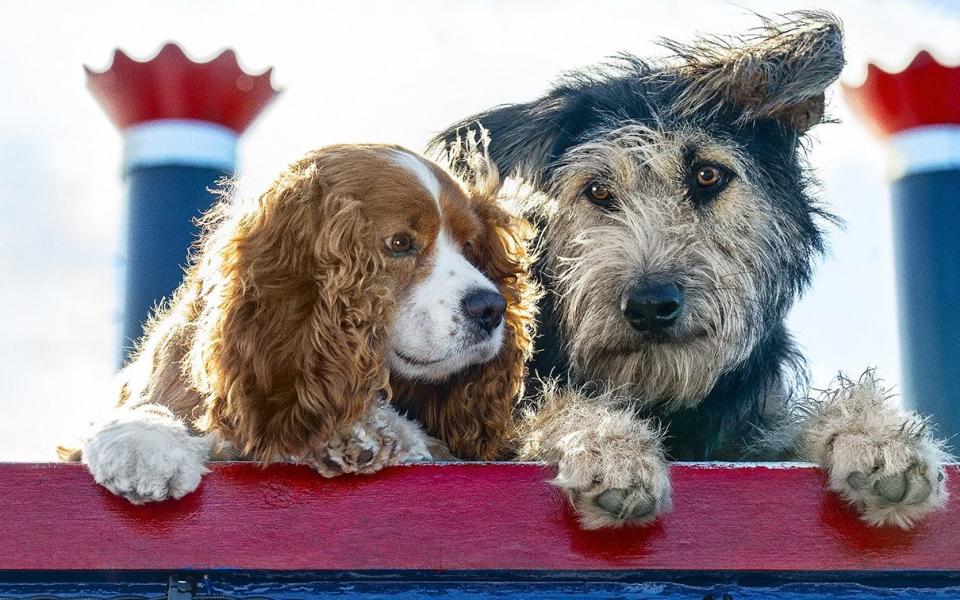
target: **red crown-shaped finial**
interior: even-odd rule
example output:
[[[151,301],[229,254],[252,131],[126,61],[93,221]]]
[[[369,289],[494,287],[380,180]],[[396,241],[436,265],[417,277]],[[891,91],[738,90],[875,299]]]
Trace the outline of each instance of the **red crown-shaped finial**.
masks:
[[[241,134],[256,117],[279,93],[271,84],[272,67],[259,74],[250,74],[241,70],[234,51],[227,49],[208,62],[195,62],[188,58],[180,47],[173,43],[166,43],[155,57],[145,62],[133,60],[121,50],[115,50],[111,67],[100,73],[85,66],[88,87],[117,127],[123,129],[139,123],[161,119],[195,119],[223,125]]]
[[[878,134],[884,136],[920,126],[950,124],[960,124],[960,67],[947,67],[940,63],[927,51],[921,51],[905,69],[896,73],[887,72],[873,64],[868,65],[868,76],[860,87],[843,86],[847,100],[869,123]]]

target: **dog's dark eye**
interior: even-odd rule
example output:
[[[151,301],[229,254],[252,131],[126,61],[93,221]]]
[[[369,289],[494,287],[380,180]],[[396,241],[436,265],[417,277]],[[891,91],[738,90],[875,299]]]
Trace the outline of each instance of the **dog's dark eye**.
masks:
[[[597,181],[593,181],[587,185],[584,191],[588,200],[598,206],[603,207],[608,207],[614,202],[614,195],[606,185]]]
[[[413,240],[409,234],[405,233],[397,233],[388,238],[385,243],[387,250],[395,255],[404,256],[412,253],[414,249]]]
[[[698,185],[702,187],[707,188],[720,184],[723,178],[723,175],[719,168],[711,165],[706,165],[699,168],[696,176]]]
[[[690,176],[690,192],[696,204],[701,204],[709,201],[723,190],[732,178],[732,173],[726,168],[714,163],[699,162],[692,166]]]
[[[724,168],[718,165],[709,163],[698,163],[693,166],[694,177],[697,187],[704,190],[715,190],[719,191],[729,180],[730,173]]]

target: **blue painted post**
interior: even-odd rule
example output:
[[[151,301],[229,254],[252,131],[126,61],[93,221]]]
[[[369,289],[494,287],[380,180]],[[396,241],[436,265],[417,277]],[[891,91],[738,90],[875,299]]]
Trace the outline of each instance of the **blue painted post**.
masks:
[[[899,321],[903,361],[903,398],[908,405],[933,418],[940,433],[950,436],[960,434],[960,94],[960,67],[948,68],[940,64],[927,52],[921,52],[904,71],[890,74],[870,64],[867,79],[861,87],[846,89],[848,99],[885,140],[889,148]]]
[[[232,176],[235,171],[235,150],[237,135],[228,129],[200,123],[172,120],[160,120],[132,127],[125,134],[127,150],[124,159],[124,176],[127,186],[127,216],[125,248],[124,315],[122,335],[122,353],[127,356],[142,333],[142,324],[157,303],[170,296],[182,280],[190,246],[196,241],[199,232],[194,221],[210,208],[216,197],[211,191],[220,179]],[[170,138],[167,152],[155,152],[165,144],[148,138]],[[196,144],[203,145],[207,142],[204,155],[188,152]],[[131,138],[146,138],[145,144],[131,144]]]
[[[169,298],[181,281],[191,245],[197,240],[198,231],[195,222],[218,198],[212,191],[221,179],[235,174],[237,138],[278,92],[270,84],[270,70],[255,76],[242,71],[233,52],[228,50],[207,63],[192,62],[176,44],[166,44],[154,58],[146,62],[135,61],[119,50],[115,52],[112,66],[102,73],[87,69],[88,87],[124,135],[123,175],[127,186],[127,211],[124,294],[121,362],[125,362],[142,332],[143,324],[155,306]]]

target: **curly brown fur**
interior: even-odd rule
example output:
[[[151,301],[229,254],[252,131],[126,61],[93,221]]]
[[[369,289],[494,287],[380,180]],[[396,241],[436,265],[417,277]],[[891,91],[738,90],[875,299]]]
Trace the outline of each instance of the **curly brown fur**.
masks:
[[[368,454],[401,460],[404,450],[371,446],[373,439],[408,445],[406,457],[423,458],[426,446],[439,447],[414,425],[407,426],[392,408],[377,405],[377,398],[390,401],[416,419],[461,459],[497,457],[510,432],[511,401],[521,393],[532,342],[534,287],[527,278],[526,238],[530,227],[498,208],[496,171],[487,167],[463,185],[438,167],[397,146],[325,147],[290,165],[257,200],[250,201],[229,193],[203,220],[205,232],[182,286],[146,327],[138,352],[119,376],[118,410],[107,422],[114,439],[99,441],[95,433],[85,447],[107,448],[96,456],[110,456],[133,443],[186,444],[185,437],[206,435],[212,457],[261,460],[297,460],[319,465],[337,462],[339,471],[372,469],[357,462]],[[110,488],[131,498],[163,496],[152,483],[146,496],[135,490],[138,469],[155,472],[171,486],[166,496],[185,494],[172,481],[199,479],[198,468],[191,467],[194,477],[176,477],[177,457],[165,462],[135,448],[103,481],[123,480]],[[474,289],[500,293],[505,301],[503,323],[483,330],[460,308],[461,296]],[[451,330],[432,344],[403,347],[405,331],[396,327],[401,320],[442,319]],[[130,424],[159,410],[167,421],[166,429],[154,428],[155,439],[137,441]],[[446,287],[433,299],[427,286],[441,266],[451,272],[439,275],[468,289]],[[420,377],[418,352],[441,353]],[[401,231],[411,249],[393,253],[389,245]],[[64,460],[89,459],[89,453],[63,447]],[[343,446],[351,440],[365,446],[356,452]]]
[[[382,254],[370,251],[373,233],[364,216],[358,199],[329,188],[319,156],[294,163],[259,200],[253,211],[237,214],[234,206],[223,204],[212,215],[192,286],[203,291],[189,356],[193,384],[205,400],[201,430],[219,429],[240,453],[264,460],[303,453],[312,437],[323,437],[358,419],[376,390],[388,387],[389,370],[384,357],[394,302]]]

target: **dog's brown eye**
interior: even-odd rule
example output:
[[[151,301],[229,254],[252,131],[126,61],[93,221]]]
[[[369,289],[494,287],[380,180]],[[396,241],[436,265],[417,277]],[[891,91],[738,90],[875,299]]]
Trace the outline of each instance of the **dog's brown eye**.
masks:
[[[411,253],[413,249],[413,239],[408,233],[398,233],[393,235],[386,240],[386,248],[392,253],[396,255],[405,255]]]
[[[715,163],[707,162],[697,162],[692,165],[687,176],[688,180],[689,195],[692,201],[698,208],[707,206],[723,191],[734,176],[732,172],[724,167]]]
[[[595,181],[588,184],[585,191],[588,198],[591,202],[600,206],[609,206],[615,198],[608,187],[602,183]]]
[[[696,168],[695,176],[697,185],[703,188],[715,188],[723,185],[727,178],[726,173],[719,167],[715,165],[706,164],[694,167]]]

